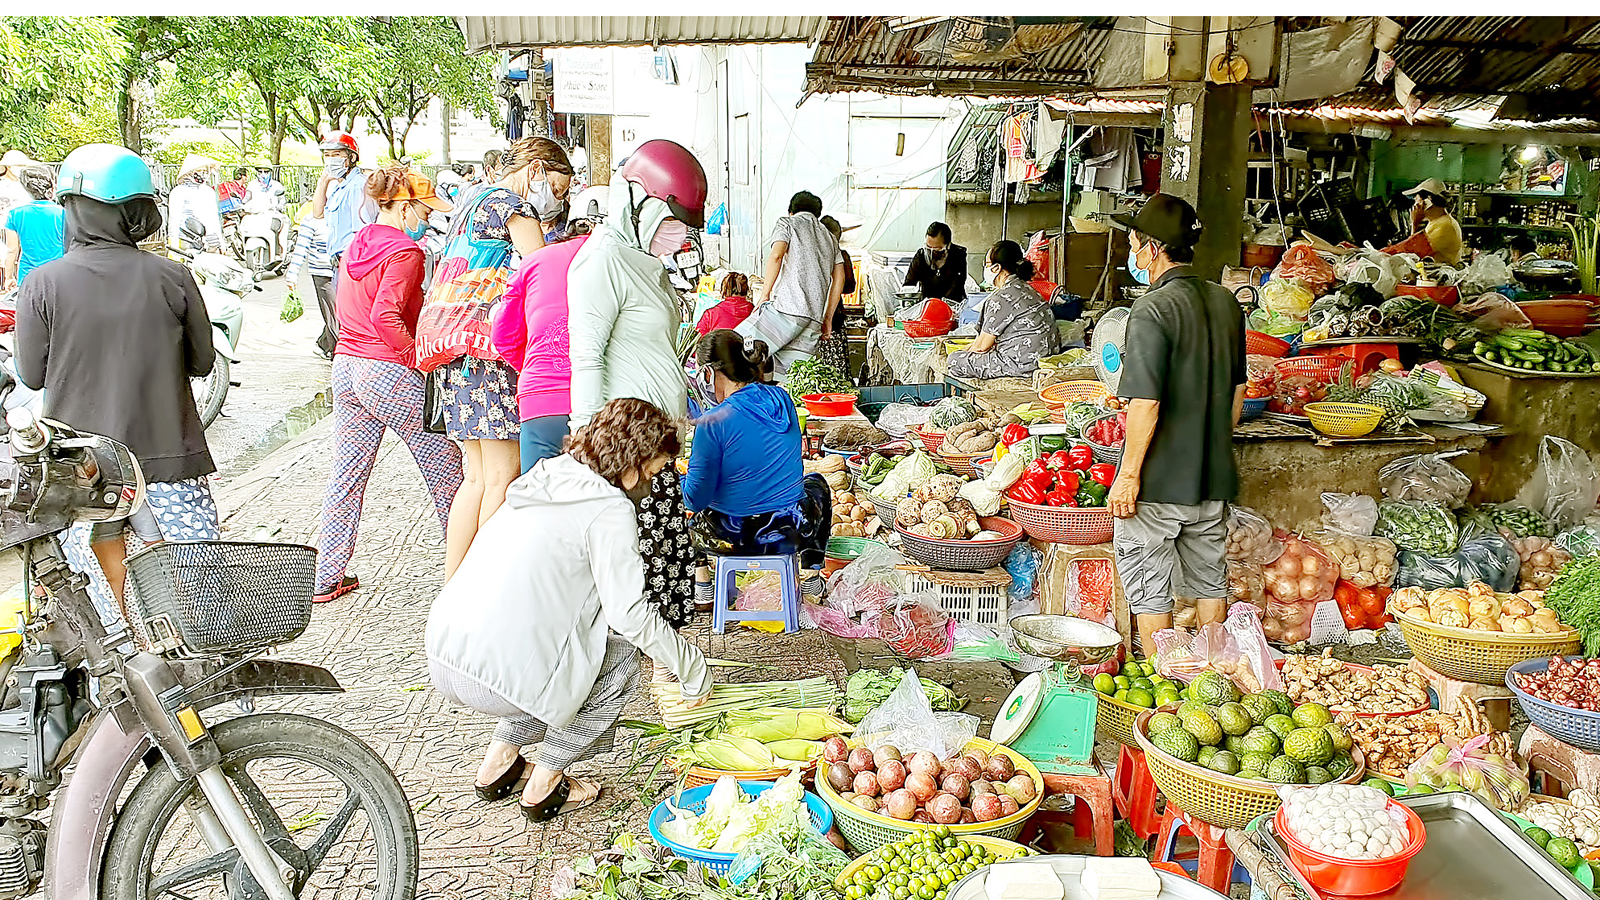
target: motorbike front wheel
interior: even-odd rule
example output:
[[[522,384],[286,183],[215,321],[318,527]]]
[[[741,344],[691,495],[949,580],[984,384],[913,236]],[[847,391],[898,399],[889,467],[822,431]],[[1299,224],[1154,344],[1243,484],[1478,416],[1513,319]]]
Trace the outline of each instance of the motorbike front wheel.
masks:
[[[268,251],[264,248],[253,246],[245,251],[245,264],[258,279],[266,271],[268,260]]]
[[[215,420],[222,410],[230,384],[231,371],[229,361],[219,353],[216,356],[212,372],[205,376],[191,379],[191,384],[200,418],[202,429],[208,428]]]
[[[413,900],[418,883],[419,848],[412,808],[399,782],[381,758],[351,733],[318,719],[283,713],[245,716],[218,724],[212,732],[222,752],[222,771],[270,848],[296,872],[291,888],[298,897],[329,888],[339,896],[383,900]],[[195,900],[256,895],[244,865],[233,848],[215,852],[195,823],[211,815],[195,780],[178,783],[164,763],[150,770],[133,790],[113,826],[107,851],[102,896],[108,900]],[[190,812],[198,804],[203,815]]]

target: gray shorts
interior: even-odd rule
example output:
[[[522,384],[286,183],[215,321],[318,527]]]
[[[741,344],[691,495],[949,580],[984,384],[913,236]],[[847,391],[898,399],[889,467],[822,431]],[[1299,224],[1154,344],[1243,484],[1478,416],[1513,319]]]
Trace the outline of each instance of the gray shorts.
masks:
[[[1222,599],[1229,596],[1225,552],[1227,534],[1225,501],[1209,501],[1196,505],[1140,502],[1133,517],[1114,520],[1114,547],[1119,575],[1132,613],[1148,615],[1170,614],[1174,606],[1174,591],[1181,573],[1189,593],[1200,599]]]

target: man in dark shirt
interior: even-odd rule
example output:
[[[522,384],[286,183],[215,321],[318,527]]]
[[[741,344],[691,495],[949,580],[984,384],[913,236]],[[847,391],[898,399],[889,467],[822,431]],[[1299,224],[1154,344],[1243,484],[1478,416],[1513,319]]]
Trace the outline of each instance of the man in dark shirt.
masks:
[[[1189,267],[1202,227],[1194,210],[1180,198],[1156,193],[1135,216],[1112,217],[1130,231],[1130,266],[1146,271],[1153,288],[1133,305],[1127,327],[1125,365],[1118,393],[1128,399],[1126,437],[1121,466],[1107,501],[1115,520],[1115,549],[1119,572],[1138,627],[1142,652],[1154,654],[1154,633],[1170,626],[1180,561],[1185,583],[1196,599],[1198,624],[1224,621],[1228,591],[1225,552],[1227,503],[1236,497],[1238,485],[1232,436],[1242,408],[1244,380],[1244,317],[1239,303],[1224,287],[1202,279]]]
[[[937,298],[954,301],[951,310],[959,310],[966,302],[967,253],[965,248],[952,242],[952,233],[948,225],[942,222],[934,222],[928,227],[925,247],[918,251],[909,266],[904,285],[919,287],[923,298]]]

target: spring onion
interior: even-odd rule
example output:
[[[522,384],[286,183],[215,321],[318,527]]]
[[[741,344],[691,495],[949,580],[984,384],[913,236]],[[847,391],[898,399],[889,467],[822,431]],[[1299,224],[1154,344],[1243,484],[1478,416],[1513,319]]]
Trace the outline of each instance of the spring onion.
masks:
[[[716,683],[707,702],[697,708],[689,708],[682,698],[679,682],[650,681],[650,691],[662,713],[663,725],[675,730],[694,723],[710,720],[731,712],[758,710],[782,705],[833,708],[838,700],[838,689],[830,678],[816,677],[802,680],[757,682],[734,684]]]

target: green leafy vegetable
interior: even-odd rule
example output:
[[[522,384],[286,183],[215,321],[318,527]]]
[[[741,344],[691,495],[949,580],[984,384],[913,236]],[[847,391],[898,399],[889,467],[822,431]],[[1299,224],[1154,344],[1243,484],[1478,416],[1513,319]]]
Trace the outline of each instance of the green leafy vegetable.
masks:
[[[933,409],[928,420],[928,427],[936,430],[947,431],[955,426],[978,419],[978,415],[972,404],[962,398],[952,397],[940,401]]]
[[[1589,556],[1572,560],[1564,567],[1546,592],[1545,604],[1556,612],[1562,622],[1580,631],[1584,639],[1584,656],[1600,656],[1600,556]]]
[[[792,364],[784,378],[784,386],[794,400],[798,402],[803,396],[811,394],[850,393],[856,390],[852,382],[835,368],[817,359],[803,359]]]
[[[851,723],[858,723],[873,709],[882,704],[900,683],[907,670],[896,668],[888,671],[869,669],[861,669],[852,674],[847,682],[846,697],[842,717]],[[966,699],[954,693],[950,688],[923,677],[920,682],[933,710],[938,711],[958,711],[966,705]]]

